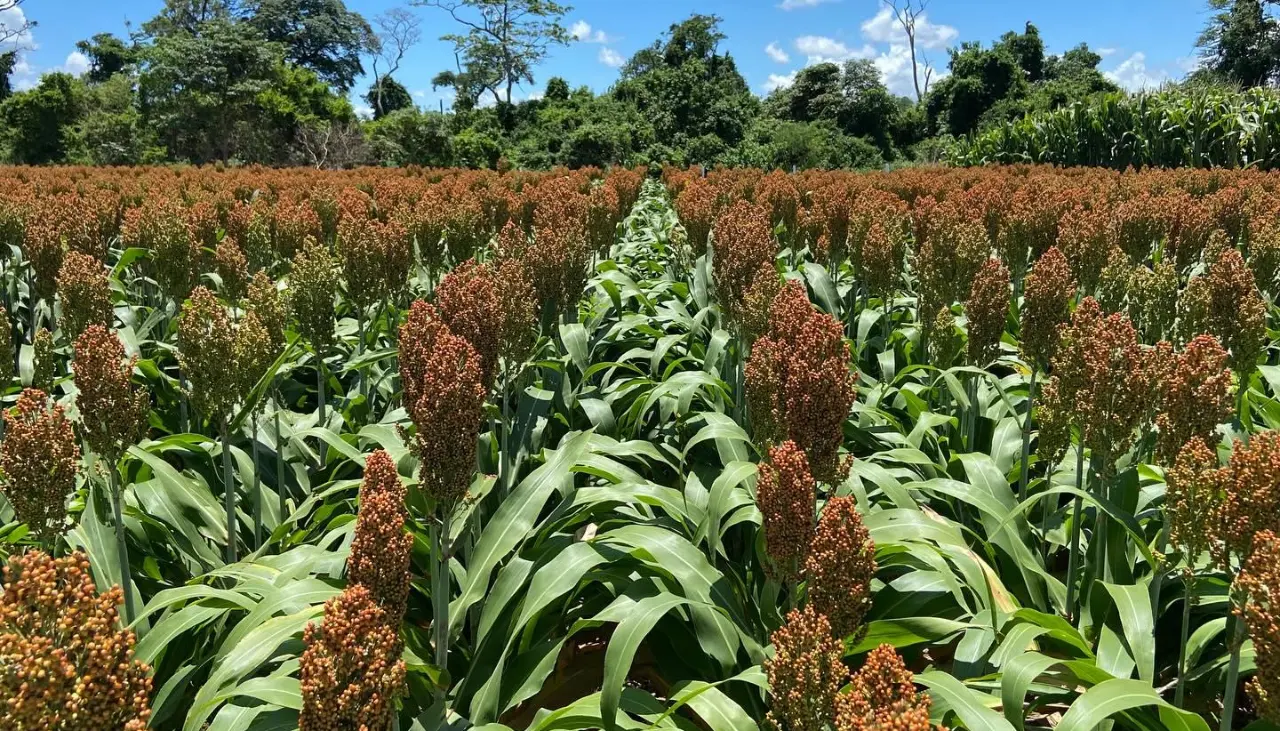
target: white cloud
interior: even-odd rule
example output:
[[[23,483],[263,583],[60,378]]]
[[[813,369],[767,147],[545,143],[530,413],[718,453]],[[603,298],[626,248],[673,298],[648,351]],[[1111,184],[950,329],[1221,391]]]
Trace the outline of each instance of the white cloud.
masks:
[[[26,26],[27,20],[21,7],[14,5],[0,10],[0,36],[7,36],[11,32]],[[28,48],[33,49],[37,47],[29,29],[25,29],[0,45],[0,51],[7,51],[16,48]]]
[[[1112,70],[1104,72],[1104,76],[1123,88],[1130,91],[1153,89],[1170,80],[1170,76],[1165,70],[1148,70],[1146,63],[1146,58],[1144,52],[1136,52]]]
[[[867,40],[878,43],[901,44],[906,42],[906,33],[890,8],[882,7],[875,16],[863,22],[861,26],[862,34]],[[937,50],[948,47],[958,36],[958,30],[950,25],[930,23],[927,14],[920,14],[915,21],[915,28],[917,48]]]
[[[610,67],[615,68],[621,67],[626,61],[622,55],[610,48],[606,47],[602,47],[598,54],[598,60],[603,64]]]
[[[766,54],[774,61],[778,63],[786,63],[790,61],[790,55],[775,42],[770,42],[765,48]]]
[[[20,55],[14,66],[10,77],[13,88],[18,91],[23,91],[31,89],[35,87],[39,80],[39,75],[36,70]]]
[[[871,45],[864,45],[860,48],[850,48],[844,43],[825,36],[806,35],[796,39],[795,46],[798,51],[806,56],[810,65],[826,62],[841,62],[855,58],[866,58],[873,57],[877,51]]]
[[[614,39],[609,36],[601,30],[597,29],[593,30],[590,24],[582,20],[578,20],[572,24],[569,30],[570,36],[579,42],[592,43],[607,43]]]
[[[1176,59],[1175,63],[1180,70],[1187,74],[1193,73],[1201,68],[1203,60],[1200,56],[1184,56]]]
[[[1103,47],[1101,48],[1094,49],[1096,53],[1100,56],[1104,58],[1111,56],[1117,53],[1118,49],[1110,47]]]
[[[367,105],[356,105],[354,108],[355,113],[359,118],[367,120],[372,119],[374,113],[374,109]]]
[[[790,87],[794,82],[798,72],[794,71],[787,75],[775,74],[769,74],[768,78],[763,86],[766,92],[772,92],[778,89]]]
[[[425,98],[426,94],[425,90],[414,90],[412,93],[412,97],[420,99]]]
[[[829,2],[835,2],[839,0],[784,0],[777,6],[783,10],[786,11],[817,6]]]
[[[67,57],[61,68],[61,70],[72,75],[77,76],[81,75],[88,71],[90,66],[90,62],[87,56],[79,51],[73,51]]]

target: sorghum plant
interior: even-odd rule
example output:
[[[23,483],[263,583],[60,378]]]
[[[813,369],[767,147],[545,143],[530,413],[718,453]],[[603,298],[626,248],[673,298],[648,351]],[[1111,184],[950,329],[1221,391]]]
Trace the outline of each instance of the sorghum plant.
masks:
[[[90,256],[74,252],[67,252],[57,277],[58,295],[61,302],[61,317],[59,325],[67,342],[74,342],[89,325],[111,326],[114,318],[109,281],[106,268],[101,261]]]
[[[1228,364],[1244,384],[1254,370],[1266,338],[1266,303],[1260,294],[1250,271],[1238,250],[1230,248],[1221,252],[1218,258],[1210,263],[1207,274],[1192,279],[1183,293],[1179,309],[1184,340],[1206,332],[1215,335],[1230,354]]]
[[[775,649],[775,655],[763,663],[769,681],[770,709],[766,717],[766,726],[779,731],[826,731],[831,728],[836,717],[837,696],[850,676],[842,661],[843,645],[833,637],[829,621],[811,606],[788,612],[785,625],[773,633],[771,641]]]
[[[793,441],[805,452],[816,480],[833,484],[841,480],[848,470],[848,463],[841,460],[839,450],[843,442],[843,424],[855,397],[854,386],[856,377],[850,366],[850,356],[840,323],[812,306],[800,282],[789,281],[771,306],[768,332],[756,341],[746,366],[746,398],[750,408],[757,439],[764,444],[777,444],[787,440]]]
[[[310,344],[315,355],[319,420],[321,424],[327,423],[326,412],[327,405],[325,364],[324,359],[333,345],[335,324],[335,299],[338,288],[338,267],[326,246],[312,240],[295,254],[289,280],[289,307],[296,319],[300,333]]]
[[[1141,332],[1145,342],[1154,343],[1165,337],[1172,337],[1177,305],[1179,285],[1176,268],[1166,260],[1162,260],[1149,269],[1145,264],[1137,264],[1131,273],[1128,285],[1128,313]]]
[[[1178,353],[1172,356],[1167,367],[1163,367],[1157,392],[1158,413],[1154,422],[1159,431],[1156,452],[1158,463],[1168,466],[1172,464],[1178,453],[1188,441],[1195,438],[1208,444],[1217,425],[1228,420],[1233,410],[1231,395],[1231,371],[1226,368],[1227,354],[1213,335],[1198,335]]]
[[[846,643],[858,641],[865,632],[864,618],[871,607],[871,582],[876,569],[875,544],[863,523],[854,499],[849,497],[833,497],[824,505],[803,566],[808,601],[818,613],[828,617],[836,637],[843,639]]]
[[[0,598],[0,692],[0,705],[9,728],[61,731],[145,731],[150,717],[149,697],[152,687],[149,667],[133,658],[135,636],[132,630],[118,629],[117,605],[121,602],[121,591],[117,586],[101,594],[96,591],[86,555],[79,552],[56,559],[39,550],[10,558],[4,570],[4,591]]]
[[[504,314],[498,289],[500,285],[491,266],[470,258],[443,277],[435,291],[435,304],[439,317],[451,332],[466,339],[475,350],[480,359],[481,379],[488,391],[494,386],[502,335]]]
[[[465,495],[475,468],[478,435],[486,392],[481,380],[480,357],[465,339],[450,332],[431,305],[419,300],[412,304],[406,321],[400,328],[400,371],[405,407],[416,428],[411,447],[419,459],[421,484],[424,493],[433,501],[435,513],[430,529],[433,620],[436,666],[446,668],[448,659],[450,578],[447,572],[449,527],[454,509]],[[437,689],[437,698],[443,700],[443,689]]]
[[[998,356],[999,341],[1003,333],[1009,306],[1009,271],[998,259],[990,258],[982,267],[974,279],[969,296],[965,303],[965,310],[968,321],[968,353],[971,365],[983,367]]]
[[[371,597],[383,610],[389,625],[397,630],[405,612],[409,587],[409,563],[414,536],[405,531],[405,487],[401,484],[395,463],[385,451],[379,450],[366,457],[365,474],[360,489],[356,528],[347,565],[347,585],[361,585],[368,588]]]
[[[776,249],[766,209],[744,200],[739,200],[716,219],[712,236],[713,256],[713,273],[718,299],[728,322],[738,329],[745,295],[763,265],[773,263]]]
[[[804,453],[790,440],[768,449],[766,461],[760,463],[757,490],[757,502],[762,516],[766,551],[770,560],[766,568],[777,579],[784,582],[792,582],[799,578],[805,556],[813,539],[816,487]]]
[[[891,644],[884,644],[869,652],[862,668],[852,675],[849,690],[838,695],[835,728],[839,731],[930,731],[933,727],[929,719],[930,697],[916,691],[912,674]]]
[[[245,296],[249,278],[248,262],[242,249],[234,238],[227,236],[216,244],[214,259],[215,269],[221,281],[220,293],[225,300],[233,304],[239,303]]]
[[[34,338],[33,351],[33,371],[31,383],[32,388],[42,391],[48,394],[52,394],[57,362],[57,357],[55,352],[53,334],[48,330],[42,327],[37,330]]]
[[[370,731],[386,731],[390,729],[398,699],[405,695],[406,667],[401,659],[402,645],[397,632],[388,622],[385,611],[376,603],[369,589],[362,585],[353,585],[326,603],[321,624],[309,623],[304,632],[304,651],[299,665],[303,705],[299,717],[300,727],[317,731],[343,731],[347,729],[366,729]]]
[[[1267,530],[1255,535],[1253,551],[1236,580],[1237,587],[1247,599],[1244,606],[1236,611],[1243,619],[1256,654],[1256,672],[1246,688],[1257,709],[1257,715],[1273,723],[1280,722],[1280,540],[1273,531]]]
[[[51,542],[61,531],[67,514],[66,501],[75,488],[80,451],[70,424],[60,405],[47,406],[48,397],[44,391],[28,389],[20,395],[15,409],[3,414],[6,425],[4,439],[0,443],[0,474],[4,492],[19,519],[43,542]]]

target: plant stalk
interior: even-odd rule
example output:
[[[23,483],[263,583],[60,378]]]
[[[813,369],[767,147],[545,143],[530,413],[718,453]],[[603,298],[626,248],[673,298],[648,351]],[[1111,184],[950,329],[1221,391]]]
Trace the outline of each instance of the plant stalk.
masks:
[[[1078,494],[1074,500],[1073,506],[1072,527],[1068,561],[1066,609],[1069,617],[1074,619],[1075,615],[1076,576],[1080,535],[1080,525],[1082,506],[1082,499]],[[1076,487],[1077,491],[1082,489],[1084,469],[1084,458],[1083,445],[1079,444],[1077,448]]]
[[[445,554],[446,544],[448,540],[449,518],[446,513],[431,530],[431,568],[433,620],[433,630],[435,650],[435,665],[442,671],[447,669],[449,642],[449,597],[448,558]],[[435,693],[437,701],[443,706],[446,690],[443,686],[437,686]]]
[[[277,399],[274,404],[273,417],[273,424],[276,442],[275,457],[276,490],[278,494],[279,511],[280,521],[284,523],[286,512],[285,465],[283,453],[284,443],[281,433],[280,422],[280,404]]]
[[[121,574],[121,582],[125,600],[125,624],[131,623],[136,616],[134,594],[132,582],[123,514],[123,496],[116,465],[112,464],[108,470],[113,508],[118,557]]]
[[[259,440],[258,417],[256,412],[251,416],[252,433],[251,441],[252,445],[252,458],[254,477],[253,493],[254,497],[254,547],[261,547],[263,543],[263,527],[262,485],[259,464]]]
[[[1180,635],[1178,673],[1175,689],[1174,705],[1179,708],[1183,707],[1185,688],[1187,649],[1191,614],[1194,576],[1184,577],[1184,599]]]
[[[230,442],[228,426],[224,420],[221,428],[222,452],[221,459],[222,465],[224,496],[224,505],[226,513],[227,527],[227,543],[225,553],[225,560],[229,565],[237,560],[237,530],[235,510],[236,500],[230,449]]]
[[[1241,635],[1242,623],[1239,618],[1233,612],[1228,618],[1228,641],[1230,648],[1230,657],[1223,702],[1223,713],[1220,726],[1220,731],[1232,731],[1239,672],[1242,639]]]
[[[1037,380],[1037,370],[1033,367],[1031,373],[1027,404],[1027,409],[1022,428],[1022,442],[1019,485],[1019,502],[1025,501],[1029,477],[1029,469],[1028,465],[1030,453],[1031,425]]]

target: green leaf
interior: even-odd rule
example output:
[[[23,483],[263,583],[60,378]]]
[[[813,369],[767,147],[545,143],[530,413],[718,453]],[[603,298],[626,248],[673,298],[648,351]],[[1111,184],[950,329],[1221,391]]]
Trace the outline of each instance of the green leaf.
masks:
[[[617,715],[624,683],[639,645],[660,619],[673,608],[688,603],[688,599],[672,594],[665,593],[639,600],[623,621],[619,623],[611,637],[606,651],[604,675],[600,701],[601,715],[607,729],[617,729]]]
[[[1196,714],[1178,709],[1162,699],[1147,682],[1124,678],[1115,678],[1103,682],[1091,688],[1073,702],[1057,726],[1055,731],[1092,731],[1104,721],[1122,712],[1146,706],[1156,706],[1162,728],[1172,731],[1209,731],[1209,725]]]

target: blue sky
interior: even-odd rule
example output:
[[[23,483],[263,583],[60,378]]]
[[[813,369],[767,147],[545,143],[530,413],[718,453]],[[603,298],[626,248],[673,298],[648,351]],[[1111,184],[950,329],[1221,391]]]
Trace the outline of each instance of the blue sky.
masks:
[[[798,69],[821,60],[872,58],[892,90],[906,95],[911,91],[910,67],[900,35],[879,0],[643,0],[577,0],[564,20],[580,39],[568,47],[554,49],[550,58],[537,69],[535,87],[519,90],[521,99],[539,95],[547,77],[564,76],[572,86],[586,85],[603,92],[617,79],[617,67],[634,52],[652,43],[667,27],[694,12],[719,14],[727,38],[721,46],[732,54],[753,90],[762,95],[778,85],[785,85]],[[989,43],[1002,33],[1031,21],[1038,26],[1050,53],[1059,53],[1083,41],[1105,56],[1101,68],[1127,89],[1158,86],[1164,80],[1182,78],[1194,65],[1194,42],[1209,13],[1205,0],[1075,0],[1071,3],[1018,0],[931,0],[920,35],[937,75],[945,74],[946,48],[970,39]],[[124,35],[129,21],[136,27],[163,6],[163,0],[28,0],[18,8],[0,14],[0,24],[13,23],[22,15],[37,22],[15,76],[18,87],[28,87],[49,70],[83,71],[85,59],[74,51],[74,42],[104,30]],[[430,79],[437,71],[454,66],[451,45],[437,39],[455,28],[452,20],[441,9],[411,8],[421,21],[422,41],[409,52],[397,77],[411,90],[420,106],[434,108],[451,98],[445,90],[431,90]],[[347,0],[348,6],[371,19],[407,0]]]

